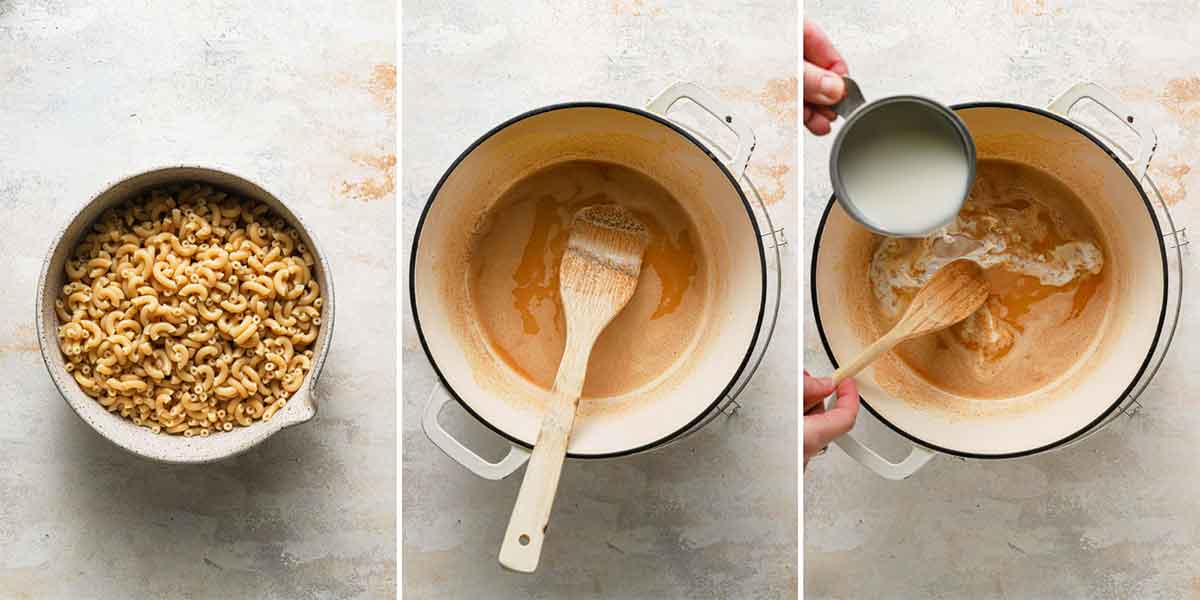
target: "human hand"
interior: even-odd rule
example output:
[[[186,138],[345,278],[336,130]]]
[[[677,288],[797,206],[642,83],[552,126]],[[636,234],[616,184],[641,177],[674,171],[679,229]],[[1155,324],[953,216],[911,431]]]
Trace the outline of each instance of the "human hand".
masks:
[[[803,50],[804,60],[803,83],[804,94],[803,113],[804,126],[812,133],[819,136],[830,133],[832,123],[837,117],[831,106],[841,100],[845,92],[845,86],[842,77],[848,75],[848,67],[826,34],[806,18],[803,30]]]
[[[804,372],[804,402],[803,431],[804,469],[812,457],[821,454],[829,443],[848,432],[854,425],[859,410],[860,400],[856,384],[852,379],[844,379],[835,389],[829,378],[815,378]],[[834,406],[828,409],[825,408],[824,399],[836,391],[837,396]]]

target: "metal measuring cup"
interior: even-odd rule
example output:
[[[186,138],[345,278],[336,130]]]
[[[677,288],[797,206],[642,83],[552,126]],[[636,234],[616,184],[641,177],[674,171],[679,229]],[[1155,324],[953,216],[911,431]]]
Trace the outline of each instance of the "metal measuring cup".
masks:
[[[976,161],[975,145],[968,130],[962,120],[948,107],[929,98],[913,95],[899,95],[880,98],[869,102],[865,100],[857,83],[849,77],[843,77],[845,88],[843,99],[831,107],[837,115],[843,117],[845,121],[835,137],[830,158],[830,176],[837,201],[850,216],[865,227],[882,235],[894,237],[922,237],[948,224],[954,220],[968,195],[975,177]],[[966,182],[953,213],[944,216],[940,223],[927,231],[915,232],[911,231],[899,232],[886,230],[881,224],[871,222],[855,203],[854,198],[848,192],[839,166],[846,141],[853,131],[874,120],[884,120],[898,117],[898,107],[923,114],[939,133],[954,137],[961,146],[967,171]]]

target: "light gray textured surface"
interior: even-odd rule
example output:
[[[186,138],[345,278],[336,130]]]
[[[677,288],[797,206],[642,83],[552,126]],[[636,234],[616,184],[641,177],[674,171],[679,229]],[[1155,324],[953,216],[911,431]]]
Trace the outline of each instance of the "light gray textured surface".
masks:
[[[742,411],[669,448],[634,458],[566,464],[539,572],[530,576],[504,572],[495,560],[523,470],[498,483],[478,479],[434,448],[420,429],[420,416],[436,378],[419,344],[406,301],[404,322],[403,555],[405,594],[415,598],[793,598],[796,585],[796,305],[795,256],[786,254],[783,316],[767,358],[742,400]],[[796,5],[790,1],[685,3],[648,0],[585,2],[478,3],[472,7],[438,1],[404,2],[403,208],[405,250],[410,248],[420,209],[442,173],[470,143],[501,121],[530,109],[560,101],[593,99],[641,106],[675,79],[691,79],[723,97],[754,127],[759,142],[749,172],[771,199],[776,220],[795,222],[795,149]],[[503,444],[454,405],[445,416],[450,428],[498,458]]]
[[[394,140],[394,5],[386,0],[299,8],[281,1],[246,4],[109,2],[93,5],[0,0],[0,256],[4,257],[5,283],[0,309],[0,597],[314,598],[392,597],[395,586],[395,508],[394,195],[391,189]],[[318,387],[321,412],[315,421],[276,435],[245,455],[219,464],[193,467],[162,466],[124,454],[79,420],[54,389],[38,352],[33,325],[36,273],[57,226],[94,194],[116,179],[153,167],[183,162],[221,167],[263,184],[308,221],[331,257],[339,307],[333,347]]]
[[[966,462],[940,457],[908,481],[888,482],[876,477],[836,449],[814,462],[805,478],[805,588],[810,598],[1192,598],[1200,595],[1200,484],[1194,474],[1200,472],[1200,413],[1194,410],[1197,382],[1194,360],[1199,348],[1190,283],[1185,289],[1184,313],[1172,353],[1142,400],[1144,409],[1068,450],[1009,462]],[[868,97],[907,92],[925,94],[949,103],[977,100],[1003,100],[1041,106],[1079,80],[1093,80],[1124,98],[1158,132],[1159,146],[1150,174],[1167,195],[1177,222],[1194,223],[1196,197],[1186,191],[1200,189],[1200,173],[1190,165],[1200,150],[1200,20],[1194,2],[1016,2],[928,3],[922,7],[806,1],[805,14],[832,36]],[[805,138],[805,255],[810,255],[816,227],[830,192],[827,170],[830,139]],[[805,309],[805,357],[810,372],[829,372],[809,307]],[[872,440],[887,442],[888,432],[866,415],[859,421]],[[1197,277],[1193,259],[1185,257],[1184,280]]]

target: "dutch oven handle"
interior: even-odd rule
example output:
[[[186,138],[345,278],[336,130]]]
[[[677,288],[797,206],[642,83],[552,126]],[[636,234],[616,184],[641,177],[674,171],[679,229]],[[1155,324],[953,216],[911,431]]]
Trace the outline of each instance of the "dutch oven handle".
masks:
[[[858,440],[852,431],[834,440],[834,443],[852,458],[880,476],[890,480],[902,480],[911,476],[937,455],[933,452],[917,445],[910,445],[909,453],[904,459],[897,463],[893,463],[884,458]],[[832,407],[833,397],[826,400],[827,407]]]
[[[1125,103],[1105,88],[1090,82],[1081,82],[1068,89],[1050,103],[1048,109],[1088,129],[1111,143],[1111,139],[1085,124],[1070,116],[1071,109],[1082,100],[1087,99],[1091,100],[1114,116],[1134,133],[1138,139],[1136,148],[1130,157],[1118,156],[1120,160],[1126,164],[1136,178],[1140,180],[1145,174],[1157,146],[1157,138],[1154,129],[1143,119],[1136,117]]]
[[[647,104],[648,110],[666,118],[669,110],[680,100],[689,99],[716,119],[736,136],[736,147],[731,153],[721,149],[730,158],[721,160],[731,173],[735,181],[742,177],[756,144],[756,138],[750,126],[732,113],[724,103],[706,90],[691,82],[675,82]]]
[[[429,439],[449,457],[481,478],[492,480],[500,480],[513,473],[530,458],[530,452],[518,446],[511,446],[509,452],[499,462],[493,463],[486,460],[467,447],[443,428],[438,419],[444,407],[452,398],[443,384],[437,383],[430,395],[422,421],[423,430]]]

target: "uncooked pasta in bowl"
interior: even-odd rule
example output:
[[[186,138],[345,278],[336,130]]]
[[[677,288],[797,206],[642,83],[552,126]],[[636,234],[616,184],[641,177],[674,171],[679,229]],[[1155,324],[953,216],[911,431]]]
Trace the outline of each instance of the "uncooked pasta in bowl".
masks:
[[[55,303],[60,349],[67,361],[66,367],[83,390],[108,410],[156,432],[203,436],[271,418],[299,388],[311,365],[312,345],[320,328],[321,289],[311,272],[313,257],[291,228],[261,203],[235,198],[208,185],[190,184],[154,189],[137,199],[106,211],[78,245],[65,266],[66,280]]]
[[[183,463],[210,462],[242,452],[283,428],[305,422],[316,416],[315,382],[331,342],[333,299],[330,268],[303,222],[280,200],[256,184],[223,171],[199,167],[170,167],[142,173],[115,183],[84,206],[64,228],[42,267],[38,301],[38,337],[49,373],[71,408],[97,432],[125,449],[150,459]]]

